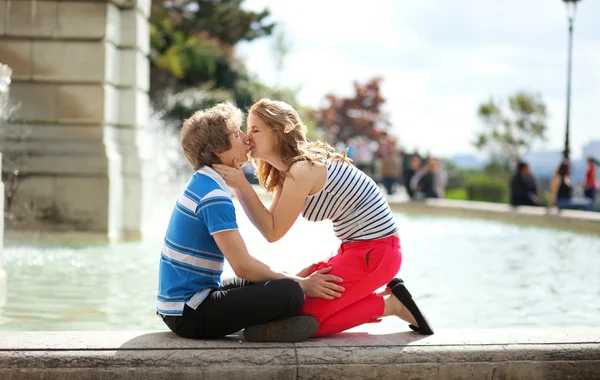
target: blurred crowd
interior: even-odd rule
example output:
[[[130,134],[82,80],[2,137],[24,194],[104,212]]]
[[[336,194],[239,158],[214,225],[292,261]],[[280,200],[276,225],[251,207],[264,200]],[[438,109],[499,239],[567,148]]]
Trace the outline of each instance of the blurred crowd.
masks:
[[[587,159],[587,166],[585,176],[585,180],[578,184],[574,184],[571,177],[571,166],[569,160],[563,160],[559,165],[549,183],[549,191],[546,206],[549,210],[554,208],[563,209],[594,210],[599,186],[597,178],[597,167],[600,166],[600,162],[592,156]],[[518,162],[516,170],[510,182],[510,204],[514,206],[540,206],[544,203],[541,199],[538,182],[535,177],[529,166],[526,162]]]
[[[397,148],[395,137],[384,136],[379,143],[368,139],[362,135],[349,140],[347,145],[341,143],[336,147],[339,152],[347,149],[347,154],[353,161],[354,165],[376,181],[384,186],[387,194],[392,195],[399,191],[402,186],[411,199],[438,198],[444,198],[447,179],[447,174],[442,162],[432,157],[423,157],[417,153],[409,154]]]

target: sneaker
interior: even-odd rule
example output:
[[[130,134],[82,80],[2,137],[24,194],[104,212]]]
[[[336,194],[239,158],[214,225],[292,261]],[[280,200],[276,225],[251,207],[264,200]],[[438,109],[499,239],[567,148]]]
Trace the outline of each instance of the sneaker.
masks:
[[[318,322],[314,317],[308,316],[297,316],[282,320],[269,322],[248,327],[244,329],[243,334],[246,340],[252,342],[298,342],[306,340],[316,333],[318,329]]]

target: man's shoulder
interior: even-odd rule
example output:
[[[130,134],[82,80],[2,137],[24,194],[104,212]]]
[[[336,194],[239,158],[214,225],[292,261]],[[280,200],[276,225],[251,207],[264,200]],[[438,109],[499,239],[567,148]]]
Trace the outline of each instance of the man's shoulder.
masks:
[[[196,197],[197,202],[201,203],[209,200],[213,200],[216,198],[224,198],[221,200],[229,200],[231,203],[231,195],[224,189],[213,179],[200,173],[195,173],[186,186],[184,192],[190,193]]]

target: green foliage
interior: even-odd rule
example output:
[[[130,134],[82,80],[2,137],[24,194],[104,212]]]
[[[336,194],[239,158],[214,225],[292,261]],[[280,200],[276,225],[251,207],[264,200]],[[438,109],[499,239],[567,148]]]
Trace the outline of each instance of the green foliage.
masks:
[[[238,106],[243,107],[250,105],[252,98],[252,81],[243,63],[234,57],[234,45],[242,40],[247,41],[269,35],[275,26],[266,22],[270,12],[266,9],[260,12],[247,11],[241,8],[243,1],[223,0],[183,0],[163,1],[155,0],[152,5],[151,26],[151,95],[154,102],[160,104],[165,93],[175,93],[191,87],[202,87],[203,92],[219,89],[230,90],[233,95],[233,99]]]
[[[482,131],[477,133],[473,145],[481,151],[487,151],[492,156],[507,162],[515,162],[521,157],[538,141],[546,141],[547,119],[547,107],[540,95],[520,92],[508,99],[508,109],[504,109],[502,103],[493,99],[480,105],[478,109],[478,115],[484,127]]]
[[[231,92],[224,90],[211,90],[204,88],[189,88],[189,89],[170,95],[165,95],[164,102],[162,119],[174,122],[177,127],[181,128],[183,120],[192,115],[195,111],[210,107],[218,103],[227,101],[232,102],[233,98]]]
[[[285,101],[298,110],[308,128],[309,139],[320,138],[311,113],[297,101],[298,88],[268,87],[249,74],[243,62],[235,58],[235,45],[241,41],[249,41],[273,34],[275,24],[267,21],[270,12],[266,8],[258,13],[241,8],[243,0],[153,0],[151,18],[151,86],[150,93],[155,108],[161,110],[162,119],[170,121],[169,125],[181,126],[183,120],[199,109],[206,108],[223,101],[229,101],[243,109],[250,107],[256,100],[266,97]],[[282,70],[285,58],[290,49],[283,30],[279,29],[273,42],[274,55],[278,72]]]
[[[224,44],[232,46],[241,41],[251,41],[258,38],[270,35],[275,27],[275,23],[268,23],[267,19],[270,15],[269,9],[265,9],[259,12],[250,11],[242,8],[243,0],[173,0],[167,1],[153,0],[153,10],[151,20],[168,17],[174,21],[174,26],[185,34],[200,36],[207,39],[215,39]]]
[[[462,188],[454,188],[456,189],[452,189],[446,190],[445,197],[446,199],[457,200],[466,200],[469,198],[468,197],[466,189]]]
[[[167,72],[178,79],[187,84],[193,84],[211,80],[215,77],[217,66],[217,62],[224,59],[222,52],[216,44],[210,41],[196,38],[192,36],[187,36],[180,31],[173,29],[171,20],[166,19],[151,25],[151,62],[157,68]]]
[[[467,199],[473,201],[480,201],[502,203],[508,202],[508,184],[504,179],[485,175],[474,175],[468,177],[466,181],[466,189]]]
[[[483,169],[483,171],[487,176],[496,178],[501,179],[508,182],[512,175],[512,170],[509,162],[505,160],[503,161],[497,158],[493,158],[489,163],[487,163]]]

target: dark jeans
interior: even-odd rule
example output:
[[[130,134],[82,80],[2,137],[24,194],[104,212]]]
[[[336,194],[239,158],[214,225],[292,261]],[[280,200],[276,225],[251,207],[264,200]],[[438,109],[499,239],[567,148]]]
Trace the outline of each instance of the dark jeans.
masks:
[[[299,315],[304,302],[304,294],[298,283],[290,279],[273,280],[262,283],[253,283],[240,278],[232,278],[223,281],[221,287],[212,291],[196,310],[186,305],[182,316],[164,316],[163,320],[170,330],[181,337],[200,339],[210,339],[221,338],[249,326]]]
[[[557,203],[557,208],[561,209],[580,210],[589,211],[593,210],[593,205],[591,200],[585,198],[583,199],[573,200],[569,198],[558,198]]]
[[[586,188],[584,191],[584,196],[592,201],[592,205],[594,203],[596,195],[596,189],[592,188]]]
[[[385,188],[388,195],[393,195],[393,186],[395,182],[396,179],[393,177],[383,177],[383,183]]]

